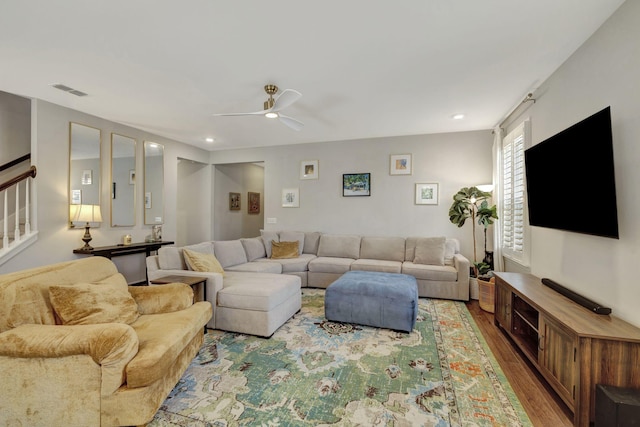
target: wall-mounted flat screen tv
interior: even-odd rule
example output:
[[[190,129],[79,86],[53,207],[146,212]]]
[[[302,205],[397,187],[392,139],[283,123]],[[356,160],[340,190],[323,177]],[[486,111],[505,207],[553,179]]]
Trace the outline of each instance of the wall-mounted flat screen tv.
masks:
[[[525,151],[525,165],[530,225],[619,239],[610,106],[602,110]]]

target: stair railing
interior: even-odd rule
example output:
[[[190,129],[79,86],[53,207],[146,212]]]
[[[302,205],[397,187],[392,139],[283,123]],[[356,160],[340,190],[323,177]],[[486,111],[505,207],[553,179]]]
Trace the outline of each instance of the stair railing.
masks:
[[[8,190],[15,187],[15,227],[13,245],[21,241],[19,211],[20,213],[20,183],[25,181],[25,199],[24,203],[25,221],[25,226],[24,235],[31,235],[30,216],[30,184],[31,180],[28,178],[35,178],[37,171],[36,166],[31,166],[27,171],[1,184],[0,185],[0,193],[4,198],[3,233],[3,243],[0,252],[8,250],[9,246],[8,220],[9,208]]]

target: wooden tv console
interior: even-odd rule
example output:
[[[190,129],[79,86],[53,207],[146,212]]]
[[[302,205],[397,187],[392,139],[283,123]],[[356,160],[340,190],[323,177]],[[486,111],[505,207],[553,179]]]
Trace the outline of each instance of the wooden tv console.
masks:
[[[640,389],[640,329],[614,316],[596,314],[542,284],[540,279],[529,274],[497,272],[495,287],[495,323],[503,329],[554,389],[574,414],[573,426],[587,426],[595,420],[595,384],[601,384]]]

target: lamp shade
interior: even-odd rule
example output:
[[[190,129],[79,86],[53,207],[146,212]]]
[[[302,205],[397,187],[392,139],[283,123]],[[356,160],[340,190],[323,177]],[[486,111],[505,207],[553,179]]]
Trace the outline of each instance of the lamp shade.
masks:
[[[80,205],[74,217],[72,217],[73,221],[82,222],[102,222],[100,207],[99,205]]]

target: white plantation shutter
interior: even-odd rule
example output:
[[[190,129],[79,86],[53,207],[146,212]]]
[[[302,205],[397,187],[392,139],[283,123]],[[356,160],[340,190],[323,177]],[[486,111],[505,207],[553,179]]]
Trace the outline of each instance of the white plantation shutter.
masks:
[[[502,207],[501,211],[502,239],[501,245],[504,255],[519,260],[523,260],[525,241],[525,225],[524,220],[525,198],[525,177],[524,160],[525,138],[525,122],[504,137],[502,144]]]

